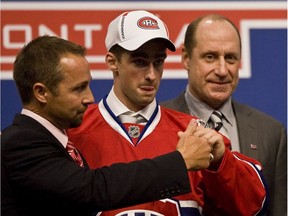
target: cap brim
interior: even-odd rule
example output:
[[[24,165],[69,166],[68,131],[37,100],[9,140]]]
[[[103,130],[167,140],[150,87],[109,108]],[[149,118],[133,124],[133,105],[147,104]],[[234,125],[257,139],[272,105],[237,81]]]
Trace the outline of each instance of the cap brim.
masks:
[[[127,50],[132,51],[136,50],[137,49],[147,42],[154,39],[162,39],[166,42],[167,46],[167,48],[171,51],[175,52],[176,50],[175,46],[174,46],[173,42],[166,38],[162,37],[155,37],[151,38],[151,36],[149,36],[145,38],[143,37],[136,37],[132,39],[118,43],[118,45]]]

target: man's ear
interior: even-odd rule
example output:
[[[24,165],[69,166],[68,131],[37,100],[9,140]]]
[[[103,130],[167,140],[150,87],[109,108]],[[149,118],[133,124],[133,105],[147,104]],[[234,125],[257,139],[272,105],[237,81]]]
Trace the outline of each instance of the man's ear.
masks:
[[[182,57],[181,55],[182,59],[182,62],[184,69],[189,70],[189,56],[187,51],[183,45],[182,47]]]
[[[43,103],[47,103],[47,97],[49,93],[49,91],[46,86],[42,83],[35,83],[33,87],[33,90],[34,96],[39,102]]]
[[[116,57],[113,53],[109,52],[108,52],[105,57],[106,65],[110,71],[111,70],[114,73],[118,71],[118,61]]]

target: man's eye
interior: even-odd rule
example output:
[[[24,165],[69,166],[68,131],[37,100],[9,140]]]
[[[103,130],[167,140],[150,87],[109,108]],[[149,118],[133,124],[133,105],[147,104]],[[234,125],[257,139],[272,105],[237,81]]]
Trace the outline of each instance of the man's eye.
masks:
[[[82,85],[77,87],[76,86],[75,91],[82,92],[84,89],[85,91],[86,85]]]
[[[163,64],[164,64],[164,59],[158,59],[158,60],[154,62],[155,67],[156,66],[159,66]]]
[[[234,63],[238,61],[238,58],[237,57],[233,55],[230,55],[225,57],[226,61],[230,63]]]
[[[134,60],[134,63],[139,66],[143,66],[147,63],[143,60],[141,59],[138,59]]]
[[[210,61],[209,62],[214,60],[215,58],[215,56],[211,54],[207,54],[209,55],[205,55],[205,56],[206,61]]]

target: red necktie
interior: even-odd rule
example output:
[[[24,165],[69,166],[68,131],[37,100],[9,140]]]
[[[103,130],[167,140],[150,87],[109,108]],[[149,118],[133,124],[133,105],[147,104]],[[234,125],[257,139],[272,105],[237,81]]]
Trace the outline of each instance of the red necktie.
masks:
[[[80,154],[72,142],[68,141],[66,148],[69,154],[72,158],[79,166],[84,167],[84,164],[82,158]]]

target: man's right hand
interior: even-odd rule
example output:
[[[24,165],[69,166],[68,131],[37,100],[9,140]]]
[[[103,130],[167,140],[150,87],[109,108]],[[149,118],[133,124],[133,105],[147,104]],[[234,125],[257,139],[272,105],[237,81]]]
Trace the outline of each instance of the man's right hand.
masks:
[[[182,155],[186,164],[187,170],[190,170],[195,171],[208,168],[210,164],[210,152],[212,151],[213,147],[213,143],[210,143],[208,139],[203,136],[199,136],[195,134],[197,130],[198,124],[196,120],[192,119],[188,125],[186,131],[184,132],[179,132],[178,135],[180,138],[179,140],[176,148]]]

